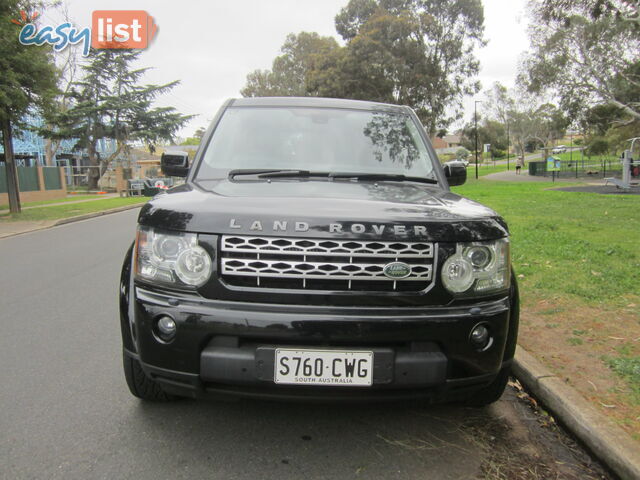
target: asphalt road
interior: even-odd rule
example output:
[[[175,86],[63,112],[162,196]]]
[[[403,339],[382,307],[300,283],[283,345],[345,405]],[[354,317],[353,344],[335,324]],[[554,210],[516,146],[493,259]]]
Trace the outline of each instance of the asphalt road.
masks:
[[[142,403],[129,394],[122,374],[120,337],[117,313],[117,281],[122,258],[134,235],[136,209],[50,229],[0,240],[0,478],[7,479],[163,479],[167,478],[256,479],[337,479],[590,478],[602,478],[597,467],[570,439],[555,429],[541,426],[542,422],[510,389],[501,401],[486,409],[411,404],[388,404],[345,406],[249,402],[197,402],[188,400],[162,405]]]

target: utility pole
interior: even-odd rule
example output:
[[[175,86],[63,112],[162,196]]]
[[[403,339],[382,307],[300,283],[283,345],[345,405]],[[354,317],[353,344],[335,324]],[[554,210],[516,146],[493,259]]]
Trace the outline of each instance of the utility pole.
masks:
[[[478,179],[478,138],[477,115],[477,103],[483,103],[480,101],[475,100],[477,101],[474,101],[474,108],[475,142],[475,178]]]

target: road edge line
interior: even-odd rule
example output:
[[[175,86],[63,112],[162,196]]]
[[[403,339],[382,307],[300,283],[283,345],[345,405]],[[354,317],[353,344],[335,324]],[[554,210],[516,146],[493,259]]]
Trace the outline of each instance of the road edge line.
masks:
[[[147,202],[142,202],[136,204],[128,205],[91,213],[60,219],[55,222],[51,227],[58,226],[93,218],[114,213],[118,213],[124,211],[136,208],[139,208]]]
[[[533,395],[552,412],[565,427],[590,449],[593,454],[604,463],[623,480],[632,480],[640,478],[640,448],[630,435],[612,422],[595,408],[574,389],[559,378],[522,347],[518,345],[512,369],[514,375]]]

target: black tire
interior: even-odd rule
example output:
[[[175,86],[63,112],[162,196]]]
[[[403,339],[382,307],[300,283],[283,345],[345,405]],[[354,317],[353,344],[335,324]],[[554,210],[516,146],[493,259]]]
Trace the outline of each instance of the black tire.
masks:
[[[177,397],[166,393],[162,389],[158,384],[147,376],[142,369],[139,362],[123,353],[123,364],[126,381],[130,391],[135,396],[143,400],[155,402],[166,402],[176,400]]]
[[[468,399],[465,403],[470,406],[477,407],[483,407],[495,402],[500,399],[508,383],[510,372],[510,368],[503,368],[492,383],[474,393],[472,397]]]

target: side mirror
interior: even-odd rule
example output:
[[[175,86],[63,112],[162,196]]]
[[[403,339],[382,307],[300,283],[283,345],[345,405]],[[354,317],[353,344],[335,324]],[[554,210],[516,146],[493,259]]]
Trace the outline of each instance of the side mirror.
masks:
[[[450,186],[454,186],[461,185],[465,183],[467,178],[467,170],[465,166],[460,162],[452,161],[444,164],[444,172],[448,182]]]
[[[176,177],[187,177],[189,170],[189,162],[188,153],[183,151],[170,151],[162,154],[161,159],[161,169],[164,175]]]

